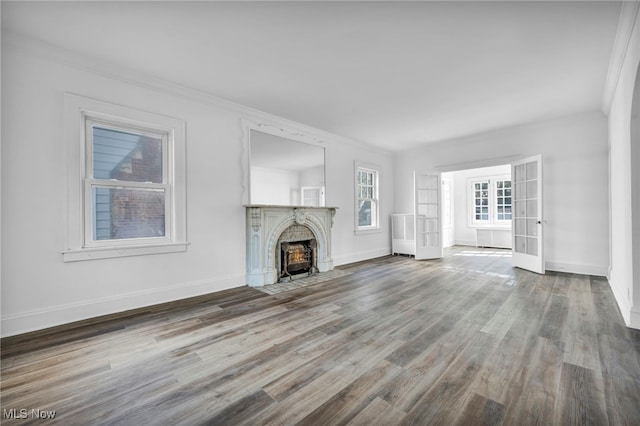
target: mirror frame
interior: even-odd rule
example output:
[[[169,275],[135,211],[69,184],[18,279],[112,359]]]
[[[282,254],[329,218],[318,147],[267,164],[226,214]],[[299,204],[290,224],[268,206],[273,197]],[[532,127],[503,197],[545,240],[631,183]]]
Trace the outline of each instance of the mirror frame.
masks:
[[[251,131],[256,131],[306,144],[323,149],[323,167],[325,195],[325,206],[326,204],[326,139],[309,133],[303,133],[300,129],[281,125],[263,122],[261,123],[245,119],[241,119],[241,124],[243,131],[242,142],[241,164],[242,176],[242,201],[244,205],[252,205],[251,195]]]

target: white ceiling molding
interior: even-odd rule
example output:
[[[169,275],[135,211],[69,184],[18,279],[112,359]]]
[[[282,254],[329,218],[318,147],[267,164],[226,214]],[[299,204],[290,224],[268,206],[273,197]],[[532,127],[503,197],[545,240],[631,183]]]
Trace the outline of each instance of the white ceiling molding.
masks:
[[[640,10],[640,2],[636,1],[623,1],[618,27],[608,70],[602,104],[602,110],[606,116],[609,114],[622,69],[623,63],[625,59],[637,16]]]
[[[309,134],[318,143],[325,143],[330,141],[384,154],[390,154],[385,149],[329,132],[256,109],[224,99],[203,91],[169,81],[150,74],[124,68],[94,57],[88,57],[70,50],[12,32],[3,30],[2,39],[2,49],[8,49],[52,62],[68,66],[83,71],[128,84],[194,101],[203,104],[222,108],[236,113],[262,126],[267,126],[269,122],[273,128],[300,129],[298,134],[306,138]]]

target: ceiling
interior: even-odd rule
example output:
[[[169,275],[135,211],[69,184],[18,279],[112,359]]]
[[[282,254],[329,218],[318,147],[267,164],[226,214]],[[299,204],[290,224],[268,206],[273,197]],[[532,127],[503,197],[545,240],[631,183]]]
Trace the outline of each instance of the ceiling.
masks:
[[[349,138],[393,151],[489,130],[576,113],[600,110],[622,3],[618,2],[571,1],[431,2],[206,2],[2,2],[2,29],[129,69],[159,78]]]

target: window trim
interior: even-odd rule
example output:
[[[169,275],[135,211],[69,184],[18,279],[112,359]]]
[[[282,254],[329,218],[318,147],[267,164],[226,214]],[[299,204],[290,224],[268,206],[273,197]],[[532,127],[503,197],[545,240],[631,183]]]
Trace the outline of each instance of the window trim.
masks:
[[[185,251],[188,244],[186,236],[186,171],[185,122],[181,120],[104,102],[68,93],[64,94],[65,111],[65,140],[67,152],[67,224],[65,246],[63,250],[63,258],[65,262]],[[165,237],[159,237],[98,241],[91,240],[93,232],[91,184],[98,182],[107,186],[126,186],[119,182],[110,182],[100,179],[94,179],[87,174],[92,166],[88,134],[90,125],[93,121],[122,130],[145,131],[166,134],[166,154],[163,159],[163,177],[168,181],[162,183],[169,189],[166,195],[165,212],[170,213],[165,221]],[[151,184],[136,183],[135,187],[145,187]]]
[[[471,177],[467,179],[467,198],[468,202],[467,215],[467,226],[470,228],[490,228],[511,229],[511,220],[497,220],[497,197],[496,184],[498,181],[511,180],[511,176],[507,174],[502,175],[482,176]],[[479,220],[475,219],[475,208],[474,185],[477,183],[483,183],[488,181],[489,215],[489,220]]]
[[[358,235],[381,232],[380,207],[380,167],[376,165],[358,161],[354,161],[354,233]],[[369,226],[360,226],[359,223],[358,211],[359,191],[358,174],[360,170],[368,172],[373,172],[375,181],[374,186],[374,196],[372,199],[374,207],[371,216],[375,218],[375,223]]]

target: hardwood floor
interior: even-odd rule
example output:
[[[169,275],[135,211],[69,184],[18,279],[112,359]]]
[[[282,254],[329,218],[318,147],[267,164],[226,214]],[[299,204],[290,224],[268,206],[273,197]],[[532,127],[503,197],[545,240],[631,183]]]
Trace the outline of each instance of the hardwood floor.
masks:
[[[246,287],[2,340],[1,392],[4,424],[42,423],[31,410],[55,411],[54,423],[86,425],[198,424],[423,425],[573,425],[640,425],[640,332],[625,327],[605,278],[551,272],[541,276],[511,267],[509,252],[458,247],[442,260],[423,261],[391,256],[341,267],[348,275],[274,296]]]

